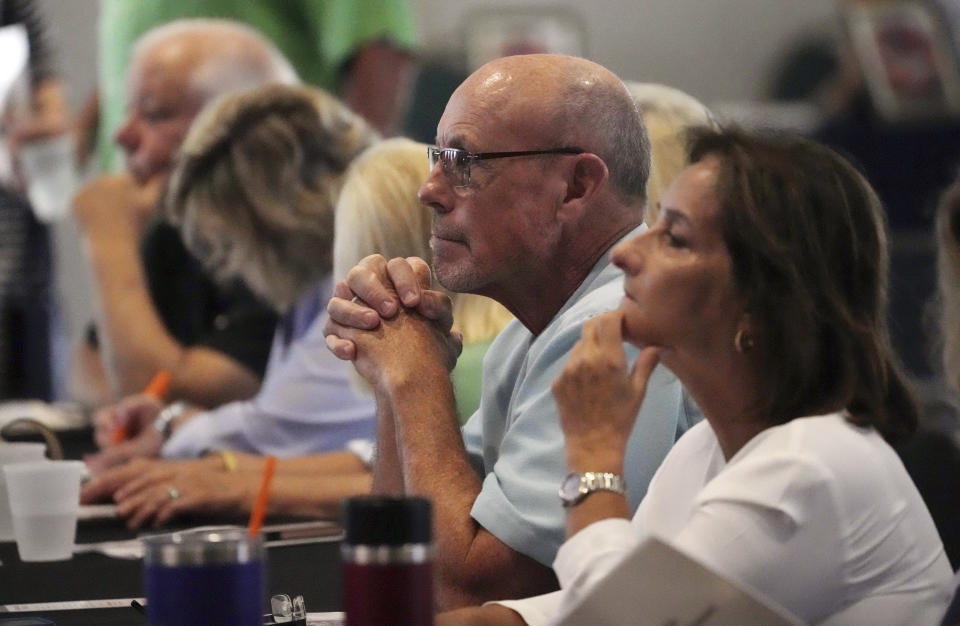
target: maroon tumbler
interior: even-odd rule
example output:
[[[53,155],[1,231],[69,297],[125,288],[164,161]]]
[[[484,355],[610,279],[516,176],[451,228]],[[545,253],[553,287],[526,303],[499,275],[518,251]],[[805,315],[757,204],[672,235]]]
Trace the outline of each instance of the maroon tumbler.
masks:
[[[423,626],[433,624],[433,610],[431,504],[426,498],[394,498],[374,496],[352,497],[344,502],[343,518],[345,536],[342,546],[344,608],[347,626]]]

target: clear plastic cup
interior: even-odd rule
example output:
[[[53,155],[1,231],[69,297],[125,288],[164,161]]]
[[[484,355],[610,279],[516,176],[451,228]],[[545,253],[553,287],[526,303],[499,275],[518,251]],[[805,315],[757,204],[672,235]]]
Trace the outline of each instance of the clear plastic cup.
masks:
[[[74,147],[72,138],[66,134],[42,139],[38,139],[22,144],[17,151],[21,170],[27,186],[27,196],[38,219],[45,222],[51,222],[64,217],[69,213],[70,204],[77,187],[78,178],[74,167]]]
[[[9,464],[43,460],[46,446],[42,443],[25,442],[17,443],[0,442],[0,467]],[[14,535],[12,519],[4,473],[0,469],[0,541],[14,541]]]
[[[81,461],[36,461],[24,463],[16,463],[3,466],[6,479],[16,542],[21,561],[45,561],[66,560],[71,558],[75,539],[79,505],[80,482],[85,466]]]

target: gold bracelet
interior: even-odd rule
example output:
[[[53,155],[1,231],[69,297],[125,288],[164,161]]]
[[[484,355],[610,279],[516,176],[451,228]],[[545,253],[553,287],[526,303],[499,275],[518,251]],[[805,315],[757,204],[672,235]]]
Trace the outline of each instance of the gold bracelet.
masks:
[[[225,470],[228,472],[236,472],[238,468],[238,460],[236,455],[231,450],[221,450],[219,453]]]

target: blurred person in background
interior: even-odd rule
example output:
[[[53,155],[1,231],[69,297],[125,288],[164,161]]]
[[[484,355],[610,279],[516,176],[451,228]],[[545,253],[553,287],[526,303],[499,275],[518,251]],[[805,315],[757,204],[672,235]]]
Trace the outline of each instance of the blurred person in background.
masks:
[[[946,384],[953,390],[960,392],[960,174],[946,190],[941,197],[936,216],[935,230],[937,247],[938,311],[938,319],[940,346],[940,356]]]
[[[289,61],[305,83],[322,88],[339,97],[383,134],[389,136],[397,131],[405,107],[416,39],[412,13],[406,0],[294,0],[249,2],[244,0],[165,0],[161,2],[144,2],[140,0],[103,0],[100,4],[99,29],[99,94],[92,97],[85,107],[83,129],[88,150],[98,133],[100,167],[104,172],[116,171],[118,163],[110,140],[123,119],[123,82],[134,41],[150,29],[174,20],[186,18],[225,18],[248,24],[273,42]]]
[[[29,54],[26,79],[8,93],[0,124],[0,211],[0,354],[0,399],[31,398],[51,399],[54,392],[51,367],[51,335],[54,316],[52,255],[48,227],[37,219],[24,194],[24,182],[16,171],[19,146],[68,133],[68,110],[61,82],[56,74],[44,19],[36,3],[29,0],[8,0],[0,3],[0,26],[22,25],[26,33]]]
[[[174,163],[176,153],[192,121],[206,103],[223,94],[272,83],[291,84],[299,81],[290,65],[269,41],[248,26],[226,20],[183,20],[153,29],[138,40],[126,78],[128,114],[115,139],[127,154],[127,174],[103,175],[76,194],[73,209],[96,285],[96,321],[76,351],[71,382],[74,397],[96,407],[141,391],[160,369],[171,372],[170,397],[209,407],[252,396],[258,389],[269,351],[277,316],[270,306],[256,298],[242,282],[217,285],[185,248],[178,232],[157,210],[159,195]]]
[[[919,8],[932,20],[937,30],[949,35],[953,27],[939,7],[939,1],[863,0],[837,0],[838,18],[829,31],[811,34],[794,43],[784,55],[771,80],[770,96],[777,100],[805,100],[816,105],[824,119],[812,134],[817,139],[850,156],[875,187],[884,205],[893,231],[925,229],[932,224],[937,195],[951,182],[955,168],[960,162],[959,120],[956,114],[947,114],[933,103],[923,111],[906,111],[901,119],[891,119],[879,100],[882,96],[875,86],[883,84],[884,77],[867,75],[876,73],[866,48],[855,41],[854,30],[873,28],[862,16],[868,10],[887,11],[887,20],[879,20],[889,32],[886,36],[879,31],[873,32],[876,54],[896,57],[896,41],[920,41],[922,36],[906,18]],[[889,79],[891,92],[895,90],[894,80],[904,83],[903,92],[910,94],[909,68],[917,74],[912,80],[919,87],[932,68],[904,50],[902,71],[891,70],[898,78]],[[955,56],[958,51],[948,45],[943,54]]]
[[[688,165],[688,156],[686,148],[687,131],[693,128],[713,124],[713,118],[709,110],[695,98],[678,89],[661,84],[626,81],[627,86],[642,115],[651,143],[651,169],[646,189],[647,205],[644,215],[645,224],[652,226],[658,220],[661,198],[677,174]]]
[[[941,375],[923,387],[924,391],[920,427],[915,436],[897,448],[907,468],[924,498],[937,526],[953,569],[960,569],[960,501],[956,496],[956,481],[960,473],[960,175],[941,196],[935,219],[936,257],[936,292],[927,311],[931,325],[935,358],[939,365],[935,370]]]
[[[928,357],[932,338],[917,311],[935,294],[935,258],[929,239],[939,192],[951,183],[960,159],[960,117],[955,106],[947,106],[947,96],[958,102],[957,83],[958,50],[951,42],[957,38],[954,0],[837,0],[837,19],[830,31],[796,43],[778,70],[771,95],[776,98],[805,99],[818,106],[824,119],[809,135],[850,157],[875,188],[885,207],[892,233],[890,318],[893,342],[910,374],[926,383],[936,375]]]
[[[912,13],[904,9],[900,23],[891,18],[874,24],[875,52],[885,60],[881,74],[870,62],[869,54],[855,36],[856,28],[868,28],[858,11],[877,4],[877,9],[902,7],[910,9],[912,2],[864,2],[860,0],[847,0],[840,5],[844,16],[837,53],[837,67],[819,90],[827,120],[814,134],[815,138],[851,156],[875,187],[883,203],[893,230],[927,229],[932,222],[938,194],[952,181],[954,170],[960,161],[960,117],[937,106],[933,97],[923,112],[907,107],[912,98],[920,98],[935,68],[912,51],[918,45],[931,45],[935,32],[920,31],[908,17]],[[950,26],[933,4],[920,2],[938,30],[948,34]],[[905,104],[897,118],[889,109],[889,97],[901,98]],[[944,52],[955,59],[955,52],[948,45]]]
[[[87,461],[95,471],[137,456],[197,457],[209,450],[223,449],[288,457],[342,448],[351,439],[372,437],[373,406],[369,399],[357,395],[347,383],[350,369],[328,354],[322,332],[325,302],[330,298],[335,205],[349,162],[379,137],[363,120],[330,94],[306,87],[270,85],[255,90],[229,94],[211,103],[196,119],[184,141],[167,189],[167,217],[179,230],[187,248],[215,280],[224,285],[240,279],[279,315],[262,388],[253,399],[228,403],[208,411],[181,401],[169,405],[160,416],[165,403],[149,394],[136,394],[97,412],[94,419],[96,441],[104,450]],[[117,444],[111,437],[121,427],[131,439]]]

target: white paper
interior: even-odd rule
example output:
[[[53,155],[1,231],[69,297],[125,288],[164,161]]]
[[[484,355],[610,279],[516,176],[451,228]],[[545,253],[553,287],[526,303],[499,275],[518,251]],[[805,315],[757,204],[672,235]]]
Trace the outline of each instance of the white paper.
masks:
[[[608,624],[630,624],[638,626],[717,626],[735,624],[742,626],[795,626],[803,623],[755,591],[747,591],[703,566],[659,539],[649,538],[639,545],[575,605],[560,615],[554,623],[566,626]]]
[[[98,505],[81,505],[79,511],[78,520],[88,520],[115,519],[117,516],[116,509],[116,505],[112,504],[102,504]]]
[[[89,420],[80,406],[72,403],[49,403],[39,400],[11,400],[0,402],[0,428],[20,418],[34,420],[55,431],[82,428],[89,424]],[[30,428],[26,426],[26,432],[32,432]]]
[[[54,602],[26,603],[11,604],[0,606],[0,613],[35,612],[68,611],[91,609],[130,608],[131,602],[135,600],[142,604],[146,602],[145,598],[135,598],[108,599],[98,600],[85,600]]]

